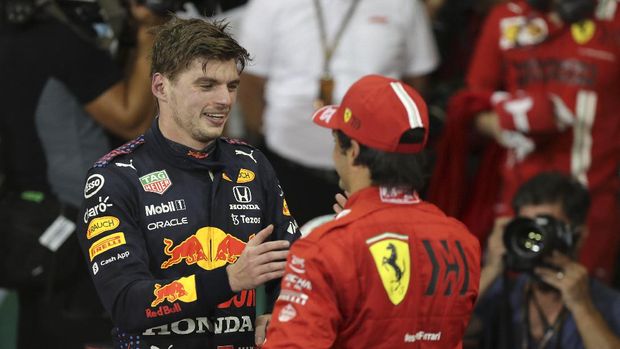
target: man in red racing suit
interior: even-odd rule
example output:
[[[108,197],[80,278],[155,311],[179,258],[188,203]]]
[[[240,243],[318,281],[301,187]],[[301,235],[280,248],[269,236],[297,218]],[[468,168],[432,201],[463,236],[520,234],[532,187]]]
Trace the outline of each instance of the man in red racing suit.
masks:
[[[479,242],[460,222],[447,216],[432,204],[420,200],[415,190],[422,185],[418,151],[422,150],[428,134],[428,117],[424,101],[412,88],[397,80],[371,75],[358,80],[348,91],[339,107],[328,106],[321,109],[312,117],[315,123],[332,129],[335,141],[333,156],[341,187],[351,194],[344,208],[333,221],[317,228],[291,248],[278,299],[272,315],[264,348],[400,348],[404,347],[447,348],[461,348],[461,341],[478,293],[480,254]]]

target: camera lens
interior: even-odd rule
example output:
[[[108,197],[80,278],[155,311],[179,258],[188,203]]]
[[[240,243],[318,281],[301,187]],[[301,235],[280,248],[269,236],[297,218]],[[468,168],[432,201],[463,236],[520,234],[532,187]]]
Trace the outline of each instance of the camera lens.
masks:
[[[553,237],[549,231],[544,228],[544,224],[528,218],[518,217],[513,220],[506,226],[504,234],[504,243],[507,249],[507,268],[519,271],[531,270],[549,250],[552,246]]]
[[[515,246],[517,251],[519,251],[523,254],[529,254],[536,255],[542,251],[545,245],[543,233],[540,232],[533,229],[518,232],[514,238]]]
[[[508,269],[515,271],[530,271],[535,267],[542,264],[545,256],[550,255],[553,250],[568,254],[572,253],[575,243],[575,231],[571,229],[567,224],[560,221],[549,215],[539,215],[533,219],[522,217],[518,217],[509,222],[504,231],[503,239],[506,250],[505,262]]]

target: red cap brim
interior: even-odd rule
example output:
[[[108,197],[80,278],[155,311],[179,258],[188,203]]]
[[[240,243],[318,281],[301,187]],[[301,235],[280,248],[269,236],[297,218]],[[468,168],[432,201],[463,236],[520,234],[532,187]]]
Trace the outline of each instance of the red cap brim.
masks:
[[[322,107],[315,112],[312,117],[313,122],[318,125],[324,127],[332,129],[338,129],[338,118],[334,117],[337,113],[339,106],[335,105],[329,105]]]

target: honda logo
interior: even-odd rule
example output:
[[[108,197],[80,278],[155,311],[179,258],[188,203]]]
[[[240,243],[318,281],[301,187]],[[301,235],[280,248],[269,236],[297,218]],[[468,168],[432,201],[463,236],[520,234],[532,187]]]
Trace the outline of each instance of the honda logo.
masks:
[[[250,188],[249,188],[245,186],[237,186],[233,187],[233,193],[235,198],[237,202],[242,203],[249,203],[253,200],[252,199]]]

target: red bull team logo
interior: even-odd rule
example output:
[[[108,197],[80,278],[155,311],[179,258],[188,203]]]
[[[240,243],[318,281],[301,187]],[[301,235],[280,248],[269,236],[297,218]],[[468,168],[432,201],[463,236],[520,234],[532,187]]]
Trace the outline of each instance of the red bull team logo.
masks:
[[[167,239],[163,240],[165,245],[164,252],[169,258],[161,264],[161,269],[166,269],[176,264],[183,262],[189,265],[196,264],[202,268],[208,270],[212,270],[224,266],[229,263],[234,263],[244,250],[246,243],[216,227],[204,227],[183,241],[174,246],[174,241]]]
[[[170,283],[165,285],[155,284],[154,292],[155,298],[151,303],[151,307],[155,307],[162,302],[167,301],[173,303],[179,300],[187,303],[197,301],[197,296],[195,284],[195,274],[187,277],[183,277]]]
[[[151,192],[156,193],[162,195],[172,184],[165,170],[153,172],[139,178],[141,184],[143,188],[146,192]]]

